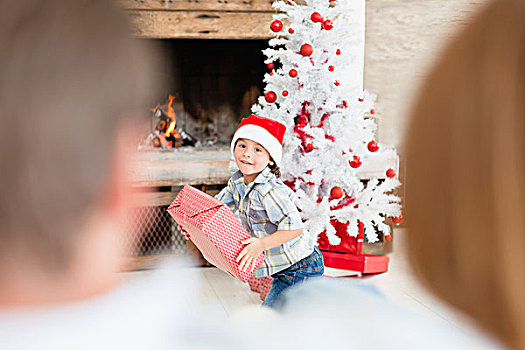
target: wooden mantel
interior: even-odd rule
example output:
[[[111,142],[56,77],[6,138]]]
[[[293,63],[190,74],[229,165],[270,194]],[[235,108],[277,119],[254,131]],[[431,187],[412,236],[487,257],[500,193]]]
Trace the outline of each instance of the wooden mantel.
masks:
[[[187,184],[196,185],[205,184],[209,185],[226,184],[232,173],[228,169],[231,158],[231,151],[227,147],[212,149],[184,148],[165,151],[139,152],[132,156],[131,176],[134,187],[147,187],[180,186]],[[385,178],[385,170],[391,168],[398,172],[399,168],[398,157],[394,154],[386,154],[375,157],[374,161],[365,163],[357,170],[356,175],[363,180],[374,178]]]
[[[134,0],[117,0],[126,9],[132,21],[133,36],[145,38],[173,39],[171,38],[188,39],[267,39],[271,37],[269,26],[274,12],[271,0]]]
[[[206,149],[190,148],[182,148],[164,151],[138,152],[132,156],[132,163],[130,177],[134,187],[153,187],[193,185],[208,184],[206,185],[226,184],[231,175],[228,170],[231,154],[229,148]]]

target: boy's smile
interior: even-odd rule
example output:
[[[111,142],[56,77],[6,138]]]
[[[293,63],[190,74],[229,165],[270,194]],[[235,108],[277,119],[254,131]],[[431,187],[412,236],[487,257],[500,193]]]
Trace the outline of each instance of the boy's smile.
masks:
[[[234,150],[234,155],[235,161],[245,180],[245,184],[251,183],[257,176],[261,172],[266,168],[270,161],[270,156],[268,151],[258,143],[251,140],[242,138],[237,141]]]

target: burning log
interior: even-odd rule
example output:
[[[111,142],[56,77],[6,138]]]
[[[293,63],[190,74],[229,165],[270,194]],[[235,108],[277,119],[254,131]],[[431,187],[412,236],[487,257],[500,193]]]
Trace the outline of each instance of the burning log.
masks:
[[[168,142],[167,147],[180,147],[182,144],[182,139],[180,135],[177,131],[172,131],[165,138],[167,142]]]
[[[158,121],[156,126],[156,130],[163,132],[165,131],[168,124],[166,120],[162,119]]]
[[[183,146],[196,146],[197,141],[194,137],[190,135],[181,127],[177,125],[177,116],[173,107],[174,96],[170,95],[168,103],[163,106],[159,104],[151,110],[153,112],[154,130],[152,134],[148,137],[148,141],[151,146],[158,148],[173,148]]]
[[[172,105],[175,97],[170,94],[167,106],[165,110],[159,105],[152,109],[154,117],[156,121],[154,135],[151,139],[150,144],[154,147],[162,148],[161,147],[167,148],[178,147],[182,145],[182,138],[178,131],[175,129],[177,121],[177,117]]]
[[[158,136],[154,136],[151,141],[151,145],[158,148],[162,146],[162,144],[160,138]]]
[[[182,141],[182,145],[184,146],[188,145],[189,146],[195,146],[197,142],[197,139],[196,139],[191,135],[181,128],[180,128],[176,131],[180,134]]]

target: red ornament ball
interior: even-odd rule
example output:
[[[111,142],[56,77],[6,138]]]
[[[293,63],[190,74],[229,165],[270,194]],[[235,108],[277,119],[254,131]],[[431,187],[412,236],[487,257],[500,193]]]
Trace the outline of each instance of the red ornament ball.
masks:
[[[294,30],[291,28],[289,28],[288,31],[291,35],[292,34],[294,33]]]
[[[369,151],[371,152],[375,152],[379,149],[378,145],[376,141],[370,141],[367,146]]]
[[[340,55],[341,54],[341,50],[339,49],[336,50],[336,55]]]
[[[340,85],[340,82],[336,80],[334,83],[337,87],[338,86]]]
[[[360,102],[363,102],[365,100],[362,98],[358,98],[359,103]]]
[[[304,56],[310,56],[313,52],[313,47],[309,44],[303,44],[300,49],[300,54]]]
[[[314,147],[313,144],[307,144],[306,148],[307,152],[308,152],[312,151]]]
[[[288,91],[286,90],[285,89],[282,93],[283,96],[288,96]]]
[[[271,76],[273,76],[273,71],[268,74]]]
[[[339,199],[343,197],[344,193],[343,189],[341,187],[337,186],[336,186],[332,188],[330,192],[330,196],[335,199]]]
[[[331,30],[333,27],[333,22],[330,20],[325,20],[322,25],[323,29],[327,30]]]
[[[329,66],[328,70],[331,72],[333,72],[335,68],[334,66]]]
[[[318,12],[314,12],[313,14],[312,12],[311,19],[314,23],[318,22],[322,22],[323,20],[322,16]]]
[[[370,114],[374,115],[375,114],[375,110],[373,109],[371,109],[370,112]]]
[[[283,23],[282,22],[278,20],[274,20],[273,22],[272,20],[270,27],[273,32],[277,32],[281,31],[283,27]]]
[[[390,235],[385,235],[384,238],[386,241],[391,241],[392,240],[392,236]]]
[[[355,169],[356,168],[360,167],[362,164],[362,163],[359,157],[355,155],[353,156],[353,161],[349,161],[350,166]]]
[[[274,63],[271,62],[267,64],[267,66],[269,69],[273,69],[274,67]]]
[[[289,72],[289,76],[292,77],[296,77],[297,75],[297,71],[295,69],[291,69]]]
[[[277,97],[275,93],[272,91],[270,91],[265,94],[265,98],[267,102],[271,103],[275,102]]]
[[[386,172],[386,176],[390,178],[391,178],[395,177],[396,173],[393,169],[388,169]]]
[[[397,217],[392,217],[392,221],[397,225],[401,224],[403,220],[403,216],[402,214]]]

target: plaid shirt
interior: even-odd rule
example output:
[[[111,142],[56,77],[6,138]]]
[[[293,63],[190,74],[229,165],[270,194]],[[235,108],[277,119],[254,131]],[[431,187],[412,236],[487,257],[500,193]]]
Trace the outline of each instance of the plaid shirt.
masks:
[[[291,230],[304,229],[301,235],[281,245],[265,251],[266,258],[262,265],[254,272],[255,277],[269,276],[287,268],[298,261],[310,255],[313,251],[314,245],[303,225],[300,215],[294,203],[294,192],[280,180],[267,167],[246,187],[242,173],[238,171],[231,177],[227,185],[215,198],[225,203],[238,216],[246,230],[254,237],[263,238],[272,234],[278,230]]]

